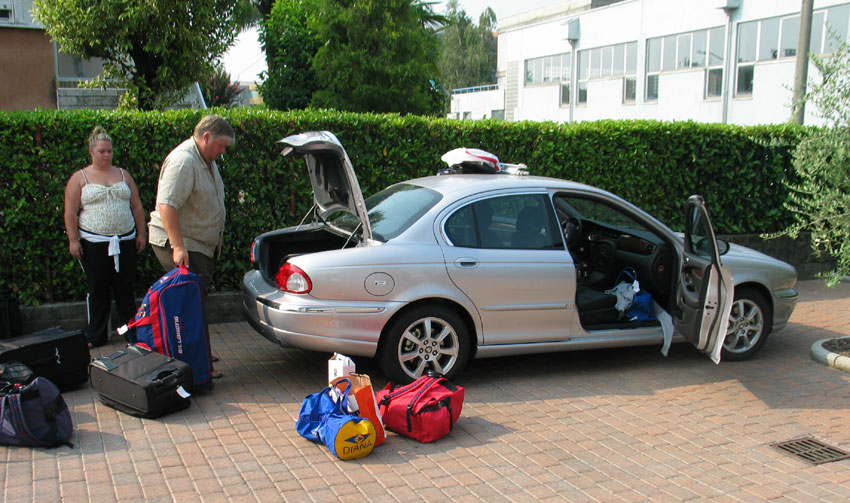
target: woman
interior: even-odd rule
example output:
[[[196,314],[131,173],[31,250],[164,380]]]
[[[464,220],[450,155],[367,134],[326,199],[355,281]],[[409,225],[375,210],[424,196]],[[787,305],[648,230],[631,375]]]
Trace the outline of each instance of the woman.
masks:
[[[91,164],[73,174],[66,185],[64,217],[71,255],[79,260],[87,276],[87,304],[88,324],[86,332],[90,348],[105,344],[108,338],[107,329],[113,297],[122,323],[133,318],[136,311],[134,289],[137,253],[142,251],[146,244],[146,230],[144,212],[134,180],[127,171],[112,165],[113,155],[113,141],[101,126],[95,126],[88,142]]]

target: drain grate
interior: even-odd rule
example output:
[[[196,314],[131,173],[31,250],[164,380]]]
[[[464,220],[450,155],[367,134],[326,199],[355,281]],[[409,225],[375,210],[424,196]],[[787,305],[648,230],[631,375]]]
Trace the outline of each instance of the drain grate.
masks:
[[[837,461],[850,458],[850,453],[845,452],[837,448],[824,443],[811,437],[806,437],[772,444],[772,446],[790,454],[794,455],[814,465]]]

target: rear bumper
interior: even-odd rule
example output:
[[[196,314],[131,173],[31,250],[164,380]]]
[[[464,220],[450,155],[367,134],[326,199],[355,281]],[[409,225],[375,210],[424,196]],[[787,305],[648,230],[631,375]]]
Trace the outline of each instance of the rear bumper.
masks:
[[[242,300],[244,314],[251,326],[267,339],[284,347],[294,347],[323,352],[337,352],[355,356],[375,357],[382,330],[398,306],[394,303],[320,301],[309,296],[287,294],[267,284],[258,271],[249,271],[243,279]]]

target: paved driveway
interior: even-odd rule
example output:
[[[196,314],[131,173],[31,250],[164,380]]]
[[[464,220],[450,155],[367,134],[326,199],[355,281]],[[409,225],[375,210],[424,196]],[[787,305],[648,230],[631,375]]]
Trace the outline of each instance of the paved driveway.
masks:
[[[666,359],[656,347],[481,360],[471,363],[459,384],[467,387],[463,415],[451,435],[433,444],[421,444],[393,434],[367,458],[348,462],[336,461],[326,449],[298,437],[293,424],[304,395],[324,387],[327,355],[275,347],[243,323],[213,325],[213,346],[222,359],[216,366],[226,374],[213,393],[196,396],[190,409],[158,420],[140,420],[100,405],[89,386],[66,394],[77,424],[76,448],[48,450],[0,447],[0,502],[219,501],[488,501],[727,501],[844,502],[850,500],[850,459],[815,466],[772,447],[771,443],[809,436],[850,451],[850,374],[812,362],[808,349],[815,340],[850,333],[850,284],[827,291],[818,280],[800,283],[801,301],[788,327],[774,335],[757,358],[748,362],[715,364],[686,345],[674,345]],[[369,361],[358,361],[358,371],[369,373],[378,386],[386,383]],[[107,355],[121,346],[117,340],[95,352]]]

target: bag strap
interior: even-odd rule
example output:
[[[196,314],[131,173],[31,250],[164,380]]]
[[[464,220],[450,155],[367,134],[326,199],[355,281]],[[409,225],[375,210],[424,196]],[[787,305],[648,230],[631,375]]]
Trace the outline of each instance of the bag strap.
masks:
[[[637,280],[637,274],[634,268],[630,266],[623,268],[619,273],[615,281],[614,286],[618,285],[625,275],[627,280],[633,282]]]
[[[433,385],[440,381],[446,379],[441,377],[442,378],[434,378],[423,387],[415,396],[408,405],[406,415],[407,426],[408,432],[412,432],[412,422],[413,408],[418,400],[423,394],[426,391]]]
[[[379,406],[388,404],[392,399],[402,394],[406,393],[415,389],[429,381],[420,378],[413,382],[405,386],[399,388],[395,388],[395,384],[391,386],[391,393],[386,394],[380,401]]]

